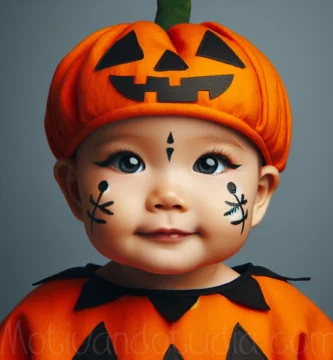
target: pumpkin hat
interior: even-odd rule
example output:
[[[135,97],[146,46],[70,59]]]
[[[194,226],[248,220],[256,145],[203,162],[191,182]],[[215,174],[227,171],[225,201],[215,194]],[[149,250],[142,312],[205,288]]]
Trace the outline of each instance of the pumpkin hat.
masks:
[[[291,112],[286,91],[277,71],[266,57],[246,39],[220,24],[213,22],[194,24],[189,23],[191,0],[158,0],[158,9],[155,22],[141,21],[110,26],[97,31],[87,37],[65,56],[56,69],[49,91],[45,117],[45,130],[50,148],[57,159],[71,156],[82,140],[94,130],[106,124],[132,117],[166,115],[189,116],[219,123],[240,132],[253,142],[261,152],[266,164],[273,165],[281,172],[285,168],[291,141]]]

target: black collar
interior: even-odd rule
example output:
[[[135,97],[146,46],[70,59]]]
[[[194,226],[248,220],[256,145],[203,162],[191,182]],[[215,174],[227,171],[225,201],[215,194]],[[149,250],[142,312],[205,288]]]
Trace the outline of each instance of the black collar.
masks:
[[[147,296],[158,312],[169,322],[175,322],[185,314],[196,302],[200,296],[218,294],[237,304],[256,310],[269,312],[270,308],[266,301],[258,281],[250,275],[262,276],[266,276],[283,281],[292,280],[296,281],[303,280],[310,280],[310,278],[290,278],[279,275],[261,266],[255,266],[249,263],[233,267],[232,269],[239,273],[239,277],[228,283],[214,287],[199,289],[177,290],[145,289],[123,287],[106,280],[94,272],[102,266],[90,263],[83,267],[71,268],[37,282],[31,285],[37,285],[43,282],[59,279],[64,279],[89,277],[84,283],[74,309],[76,311],[99,306],[116,300],[125,295],[140,296]]]

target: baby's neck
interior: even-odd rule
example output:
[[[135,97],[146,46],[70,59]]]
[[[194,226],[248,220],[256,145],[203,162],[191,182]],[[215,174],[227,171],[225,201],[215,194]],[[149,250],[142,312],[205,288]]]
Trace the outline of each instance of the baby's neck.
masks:
[[[162,289],[194,289],[207,288],[221,285],[230,282],[239,276],[239,274],[224,264],[221,263],[209,265],[195,270],[185,274],[169,275],[163,275],[150,273],[139,269],[124,265],[111,261],[96,271],[98,275],[116,284],[124,287],[139,288]]]

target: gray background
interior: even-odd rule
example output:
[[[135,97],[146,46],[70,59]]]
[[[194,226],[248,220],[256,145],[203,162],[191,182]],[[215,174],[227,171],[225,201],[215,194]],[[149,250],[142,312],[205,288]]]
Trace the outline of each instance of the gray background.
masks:
[[[91,245],[80,222],[73,217],[53,177],[54,159],[47,144],[43,126],[43,119],[48,90],[56,65],[77,43],[92,32],[115,23],[154,20],[156,0],[6,0],[1,0],[0,23],[1,57],[1,131],[0,154],[1,160],[0,175],[1,203],[0,281],[1,287],[0,320],[32,289],[31,283],[66,268],[84,265],[88,262],[103,264],[107,261]],[[292,283],[320,307],[333,320],[332,263],[333,242],[332,235],[333,218],[332,213],[332,94],[333,74],[332,67],[333,1],[280,0],[276,1],[253,0],[213,1],[193,0],[191,22],[196,23],[210,20],[220,22],[246,37],[269,57],[280,73],[287,87],[293,109],[294,129],[293,140],[287,170],[282,175],[282,182],[261,225],[253,230],[246,244],[239,253],[227,262],[230,266],[248,262],[268,267],[276,272],[290,277],[311,276],[313,281]]]

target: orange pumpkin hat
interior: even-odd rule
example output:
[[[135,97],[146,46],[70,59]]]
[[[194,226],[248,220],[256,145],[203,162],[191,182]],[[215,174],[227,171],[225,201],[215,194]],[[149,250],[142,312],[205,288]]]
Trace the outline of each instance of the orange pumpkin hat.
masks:
[[[197,24],[189,24],[190,0],[179,1],[159,0],[155,23],[146,21],[115,25],[97,31],[87,37],[65,56],[56,69],[49,91],[45,119],[45,129],[50,148],[57,159],[71,156],[82,140],[94,130],[106,124],[128,118],[139,116],[170,115],[189,116],[216,122],[239,131],[252,141],[262,153],[266,164],[274,165],[281,172],[285,168],[291,141],[291,112],[285,88],[276,70],[267,58],[246,39],[218,23],[208,22]]]

